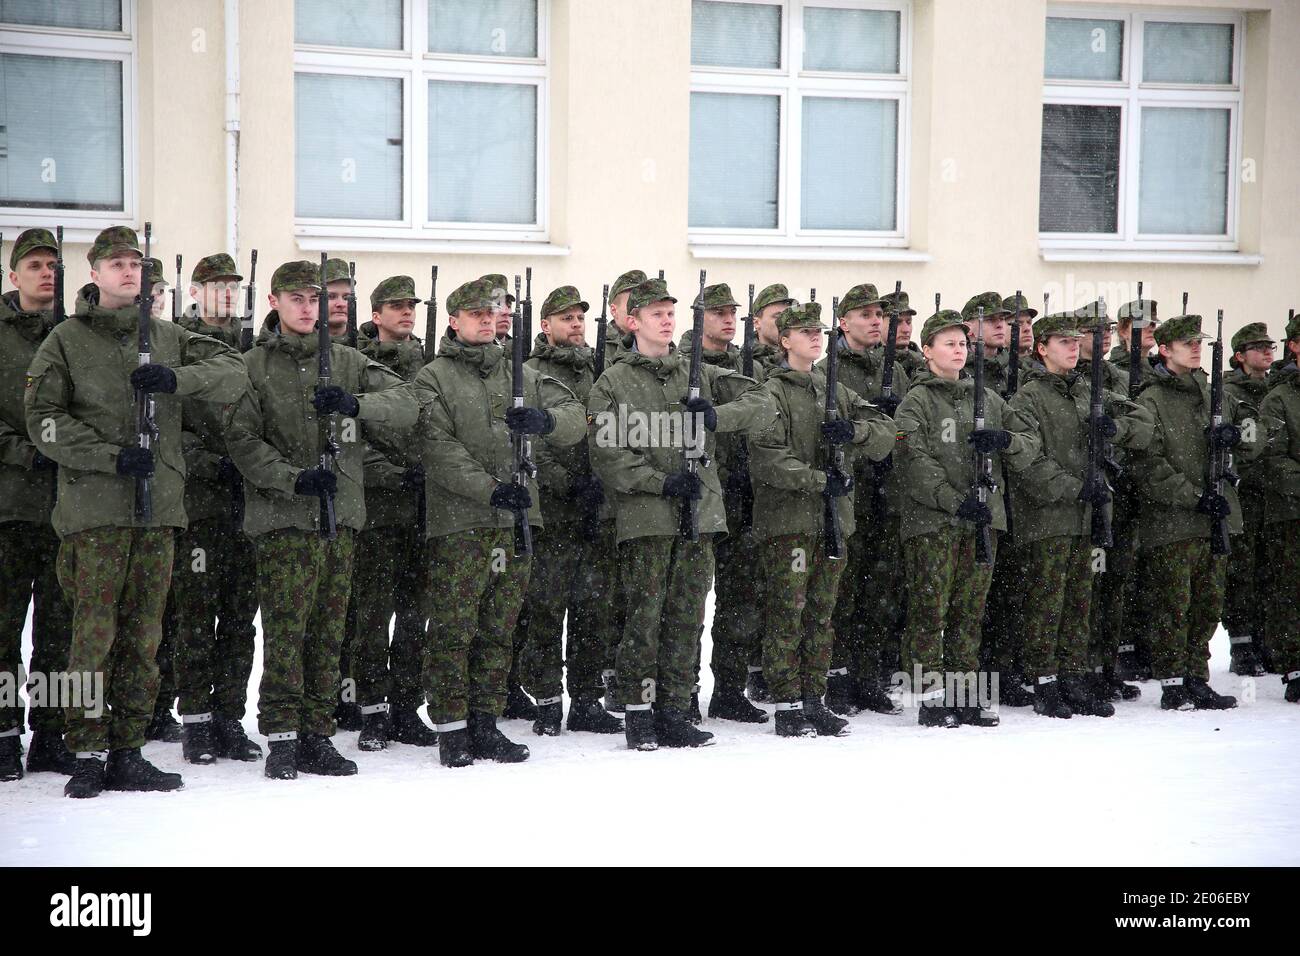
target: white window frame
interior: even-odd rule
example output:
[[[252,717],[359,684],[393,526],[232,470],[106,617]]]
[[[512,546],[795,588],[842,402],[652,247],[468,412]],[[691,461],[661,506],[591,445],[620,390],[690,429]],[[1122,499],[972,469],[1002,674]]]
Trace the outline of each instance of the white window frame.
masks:
[[[305,73],[400,78],[402,85],[403,120],[402,213],[400,220],[363,220],[348,218],[295,217],[295,231],[300,248],[326,248],[325,238],[358,239],[353,248],[382,249],[404,246],[415,248],[457,240],[469,243],[549,243],[550,0],[537,0],[538,57],[485,57],[457,54],[436,54],[427,51],[428,0],[402,0],[403,40],[401,50],[358,49],[294,43],[294,74]],[[536,202],[534,223],[459,223],[428,220],[428,82],[432,80],[509,83],[536,87]]]
[[[126,223],[139,227],[138,210],[138,37],[136,0],[122,0],[122,31],[106,31],[48,27],[6,23],[0,25],[0,53],[7,54],[113,60],[122,65],[122,125],[123,203],[121,208],[113,210],[84,210],[37,207],[0,206],[0,230],[9,236],[24,228],[64,226],[66,242],[92,241],[98,232],[109,225]]]
[[[1047,11],[1048,18],[1074,18],[1122,21],[1124,30],[1120,81],[1044,80],[1043,105],[1118,106],[1121,110],[1117,227],[1114,233],[1038,232],[1042,251],[1092,249],[1103,251],[1162,252],[1234,252],[1238,250],[1242,136],[1241,121],[1244,98],[1242,62],[1246,22],[1244,14],[1230,11],[1063,5],[1051,5]],[[1228,109],[1229,115],[1225,233],[1221,234],[1154,234],[1138,232],[1140,206],[1141,110],[1145,107]],[[1232,82],[1220,85],[1200,84],[1146,83],[1142,81],[1144,26],[1150,21],[1233,25]]]
[[[909,203],[912,0],[733,0],[782,7],[779,69],[691,66],[691,92],[777,95],[780,109],[777,179],[777,227],[771,228],[688,227],[688,240],[693,247],[753,248],[755,254],[765,247],[791,247],[795,249],[906,248],[909,242]],[[805,228],[801,227],[802,103],[802,96],[894,100],[897,104],[897,143],[895,203],[895,229],[866,231]],[[894,11],[900,13],[899,74],[804,71],[791,52],[803,47],[803,10],[809,7]]]

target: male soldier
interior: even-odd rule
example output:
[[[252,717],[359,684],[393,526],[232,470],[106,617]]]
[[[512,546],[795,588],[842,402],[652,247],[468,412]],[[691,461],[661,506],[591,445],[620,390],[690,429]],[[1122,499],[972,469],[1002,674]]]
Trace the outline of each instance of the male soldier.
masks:
[[[1037,310],[1029,306],[1026,296],[1013,294],[1003,298],[1002,307],[1008,315],[1008,344],[1010,340],[1010,322],[1019,322],[1018,341],[1020,363],[1035,357],[1035,341],[1033,328],[1034,320],[1039,314]]]
[[[850,716],[864,709],[883,714],[899,714],[902,708],[887,694],[882,676],[898,669],[894,654],[885,652],[901,632],[904,607],[901,602],[903,587],[901,546],[898,535],[898,510],[902,489],[892,467],[892,459],[887,455],[877,462],[860,455],[854,461],[858,492],[854,500],[855,531],[847,536],[847,558],[833,617],[834,639],[825,703],[834,712]],[[840,380],[856,395],[880,408],[887,415],[893,414],[907,390],[908,378],[901,364],[895,360],[893,374],[893,398],[886,400],[882,393],[884,366],[882,345],[888,329],[884,308],[886,301],[870,283],[852,287],[840,300],[840,334],[833,344],[838,349]]]
[[[480,281],[488,283],[492,290],[493,312],[495,323],[496,342],[508,350],[512,337],[512,310],[516,299],[509,290],[506,277],[501,274],[489,274],[480,277]]]
[[[608,310],[614,327],[607,331],[605,364],[606,368],[613,363],[614,357],[623,340],[631,334],[627,323],[627,303],[630,290],[646,280],[646,274],[640,270],[631,270],[620,275],[610,287],[608,303]]]
[[[397,428],[413,425],[418,409],[400,376],[336,341],[330,345],[331,382],[319,385],[318,332],[320,268],[309,261],[283,263],[273,274],[268,301],[271,308],[255,347],[244,355],[251,387],[225,411],[224,426],[228,452],[245,481],[244,531],[255,541],[265,664],[259,691],[259,730],[271,742],[263,773],[270,779],[296,779],[298,772],[346,776],[357,772],[356,764],[340,755],[329,740],[335,732],[334,712],[356,532],[364,528],[363,462],[367,445],[357,433],[357,422],[383,422]],[[337,532],[332,538],[323,524],[327,503],[332,503]],[[323,443],[321,416],[339,416],[329,427],[332,449]]]
[[[1231,673],[1248,676],[1261,676],[1265,671],[1260,651],[1266,644],[1265,607],[1275,594],[1270,582],[1270,565],[1264,553],[1263,516],[1264,494],[1264,469],[1255,463],[1241,462],[1238,469],[1241,480],[1237,488],[1242,510],[1243,532],[1234,542],[1227,566],[1223,624],[1230,638]],[[1248,323],[1231,338],[1232,366],[1224,375],[1224,391],[1241,403],[1243,416],[1258,421],[1261,403],[1269,390],[1268,376],[1275,346],[1263,322]]]
[[[22,638],[29,602],[33,604],[32,672],[50,679],[66,670],[71,623],[69,610],[56,578],[58,539],[50,523],[57,464],[40,452],[29,438],[23,407],[24,378],[32,359],[53,326],[56,249],[54,236],[44,229],[28,229],[19,235],[11,250],[9,280],[16,288],[0,297],[0,672],[10,677],[16,696],[16,677],[22,670]],[[63,711],[29,687],[30,708],[28,722],[33,732],[26,760],[26,771],[72,773],[76,761],[63,745]],[[23,777],[20,742],[23,715],[15,696],[0,695],[0,782]]]
[[[887,313],[896,310],[898,314],[895,359],[903,368],[909,378],[920,370],[926,368],[926,363],[918,345],[911,341],[912,328],[916,311],[910,308],[908,292],[902,290],[897,297],[891,291],[881,298]]]
[[[179,556],[172,581],[176,616],[174,661],[180,713],[184,727],[182,747],[185,760],[204,765],[219,757],[252,762],[262,757],[261,747],[247,739],[242,724],[254,654],[257,601],[256,557],[252,543],[242,530],[243,481],[228,453],[222,425],[223,407],[216,403],[187,398],[182,403],[182,429],[187,475],[184,499],[190,527],[177,538],[176,551]],[[240,275],[230,255],[216,254],[201,259],[192,270],[190,292],[199,308],[178,320],[187,331],[208,335],[238,351],[240,340],[238,309]]]
[[[1143,378],[1147,376],[1157,360],[1150,354],[1156,347],[1154,334],[1159,322],[1157,315],[1158,302],[1150,299],[1129,301],[1117,311],[1116,341],[1106,360],[1128,375],[1129,370],[1132,326],[1135,320],[1141,322],[1141,347],[1147,362],[1142,368]]]
[[[530,572],[531,556],[518,552],[514,529],[520,517],[539,528],[543,521],[526,484],[512,480],[516,457],[510,453],[511,441],[526,441],[528,435],[546,435],[552,446],[565,447],[580,442],[586,431],[581,405],[561,382],[524,366],[524,407],[512,407],[513,363],[495,340],[499,288],[483,278],[458,287],[447,299],[448,327],[435,360],[420,371],[414,384],[422,406],[420,436],[426,479],[427,531],[433,604],[423,666],[430,713],[439,734],[440,762],[449,767],[467,766],[477,758],[513,763],[528,759],[529,749],[506,738],[495,725],[505,711],[512,640]]]
[[[770,373],[763,387],[777,409],[776,420],[753,442],[752,465],[755,493],[755,535],[760,538],[765,597],[764,672],[776,704],[776,731],[779,736],[843,736],[849,725],[823,703],[834,636],[831,624],[842,572],[855,570],[850,563],[830,556],[830,543],[824,534],[823,517],[826,506],[836,507],[845,540],[854,536],[853,468],[836,469],[826,447],[849,445],[878,462],[893,451],[895,435],[892,420],[844,384],[838,384],[835,403],[840,417],[826,421],[827,383],[824,369],[813,364],[822,355],[825,330],[820,321],[820,303],[810,303],[784,310],[777,321],[785,360]],[[859,286],[847,298],[861,312],[860,301],[878,301],[873,287]]]
[[[1210,539],[1213,519],[1227,518],[1230,534],[1241,535],[1243,527],[1237,492],[1231,481],[1224,481],[1218,494],[1206,486],[1209,382],[1201,367],[1201,316],[1183,315],[1165,321],[1154,333],[1160,357],[1138,402],[1156,417],[1156,436],[1135,466],[1137,487],[1144,500],[1139,522],[1145,597],[1150,606],[1152,673],[1162,683],[1161,709],[1225,709],[1237,706],[1235,697],[1217,694],[1208,683],[1209,642],[1217,626],[1223,606],[1226,559],[1212,554]],[[1266,449],[1265,435],[1243,433],[1244,411],[1235,397],[1224,395],[1222,424],[1210,431],[1209,439],[1222,449],[1235,449],[1247,461],[1257,457]]]
[[[328,299],[328,321],[330,337],[346,344],[345,337],[348,332],[348,318],[350,299],[353,293],[353,286],[349,265],[344,259],[332,258],[326,262],[326,292]]]
[[[952,310],[938,311],[927,320],[920,335],[928,368],[916,374],[897,413],[899,468],[906,493],[899,521],[908,581],[908,605],[903,657],[914,675],[922,675],[912,694],[919,700],[918,724],[929,727],[996,726],[1000,720],[996,712],[970,702],[969,676],[977,669],[980,625],[993,566],[978,563],[976,534],[980,525],[989,525],[992,531],[1006,531],[1004,496],[992,491],[980,502],[973,464],[974,451],[989,456],[994,476],[1001,473],[1000,453],[1005,453],[1014,468],[1024,467],[1036,457],[1040,445],[1030,426],[1011,410],[993,387],[985,385],[983,429],[972,429],[974,393],[972,377],[961,375],[967,364],[968,328],[963,316]],[[990,562],[996,553],[997,537],[991,534]],[[958,680],[965,684],[967,694],[956,693]]]
[[[365,527],[357,537],[352,599],[357,605],[351,664],[363,724],[358,741],[359,750],[384,750],[389,740],[416,746],[436,746],[438,736],[422,720],[417,710],[423,702],[422,655],[425,627],[427,565],[419,525],[420,502],[424,492],[424,473],[420,460],[417,429],[379,421],[362,425],[370,448],[365,461]],[[424,364],[423,342],[412,334],[415,308],[421,302],[411,276],[393,276],[382,281],[370,294],[372,318],[358,329],[358,348],[364,356],[396,373],[403,381],[412,382]],[[395,614],[391,646],[388,632]]]
[[[228,402],[238,397],[246,383],[237,354],[214,338],[195,334],[170,322],[150,321],[151,362],[139,365],[137,335],[142,278],[142,257],[134,230],[119,225],[102,231],[88,250],[92,282],[79,292],[75,314],[52,330],[38,349],[28,373],[25,403],[28,433],[40,453],[59,464],[53,524],[61,539],[58,576],[72,607],[73,625],[68,673],[105,676],[102,699],[68,703],[64,744],[79,757],[64,794],[84,799],[109,790],[173,790],[182,787],[181,775],[161,772],[141,756],[144,734],[158,690],[157,654],[163,608],[171,577],[174,529],[187,526],[183,505],[185,467],[181,437],[181,398]],[[133,391],[153,395],[156,436],[145,448],[138,445],[136,403],[125,398]],[[152,514],[141,516],[139,481],[147,478]]]
[[[700,363],[700,396],[688,399],[689,357],[672,346],[675,301],[663,280],[651,279],[633,288],[628,301],[628,323],[635,341],[595,384],[587,407],[594,435],[591,447],[592,463],[604,487],[614,495],[622,586],[628,615],[617,653],[618,686],[626,707],[625,727],[628,749],[653,750],[660,744],[673,747],[709,745],[713,735],[699,730],[687,720],[697,648],[713,568],[712,535],[727,529],[710,433],[740,431],[753,433],[770,423],[771,402],[753,381],[733,371]],[[697,502],[698,541],[682,534],[682,512]],[[657,434],[676,420],[678,441],[649,441],[645,422]],[[695,470],[684,465],[683,452],[696,458]]]
[[[567,447],[555,447],[544,441],[537,446],[539,491],[544,527],[537,536],[527,598],[530,613],[521,664],[526,690],[536,698],[538,714],[532,729],[540,735],[557,736],[561,729],[563,671],[566,665],[570,703],[568,730],[610,734],[623,732],[622,722],[605,711],[600,701],[603,675],[611,669],[614,641],[612,583],[616,561],[613,531],[600,482],[591,471],[585,432],[582,440]],[[540,308],[540,328],[527,366],[563,384],[584,404],[593,385],[594,355],[585,343],[585,317],[589,307],[574,286],[563,286],[552,291]],[[568,643],[565,654],[564,639],[566,610]]]
[[[967,326],[973,328],[978,308],[984,307],[984,373],[986,386],[995,390],[1000,396],[1005,395],[1007,386],[1007,357],[1005,350],[1009,342],[1009,311],[1003,307],[1003,298],[995,292],[984,292],[971,297],[961,311]],[[967,358],[969,375],[971,365],[976,359],[973,339]]]
[[[1265,463],[1264,486],[1265,554],[1272,569],[1273,593],[1267,604],[1267,632],[1271,643],[1269,650],[1275,669],[1281,673],[1287,702],[1300,703],[1300,548],[1296,545],[1300,534],[1300,316],[1294,316],[1287,323],[1284,355],[1269,376],[1269,391],[1259,408],[1261,419],[1279,423],[1280,432]]]

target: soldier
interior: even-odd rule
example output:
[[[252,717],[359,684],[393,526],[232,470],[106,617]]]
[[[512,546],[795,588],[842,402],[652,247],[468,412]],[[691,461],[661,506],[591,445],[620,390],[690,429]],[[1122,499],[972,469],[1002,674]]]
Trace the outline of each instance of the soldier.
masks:
[[[606,712],[600,701],[604,674],[612,669],[614,596],[611,587],[616,561],[612,522],[600,483],[591,470],[585,433],[582,440],[567,447],[554,447],[543,441],[537,448],[541,510],[544,526],[537,537],[527,599],[530,613],[521,664],[526,690],[536,698],[538,716],[532,728],[538,735],[557,736],[561,730],[563,675],[566,664],[570,702],[568,730],[610,734],[623,732],[622,722]],[[585,317],[589,307],[574,286],[563,286],[552,291],[541,306],[540,329],[527,366],[562,383],[584,404],[593,385],[594,352],[585,345]],[[568,619],[568,653],[563,645],[566,611]]]
[[[888,454],[879,462],[860,455],[854,461],[858,490],[854,502],[856,531],[846,534],[847,558],[833,617],[834,640],[825,703],[835,714],[852,715],[864,710],[891,715],[902,713],[899,704],[886,692],[887,676],[897,670],[897,654],[890,649],[901,633],[904,613],[901,545],[898,534],[898,509],[903,491]],[[893,375],[893,397],[887,400],[881,393],[884,367],[882,346],[887,329],[884,307],[893,301],[880,296],[873,284],[861,284],[850,289],[840,300],[840,334],[834,345],[839,351],[839,376],[853,393],[873,403],[887,415],[892,414],[907,391],[908,377],[901,364],[895,361]]]
[[[845,539],[854,536],[854,481],[851,472],[829,469],[825,445],[847,445],[878,462],[893,451],[895,435],[892,420],[843,384],[836,385],[837,420],[826,421],[827,383],[824,369],[813,364],[822,355],[825,330],[820,321],[820,304],[810,303],[784,310],[777,321],[785,361],[770,373],[763,387],[778,411],[774,422],[753,442],[752,465],[755,493],[755,534],[761,541],[766,623],[763,639],[764,672],[776,706],[776,733],[780,736],[847,735],[849,724],[824,705],[834,635],[830,624],[843,571],[855,572],[851,563],[830,556],[822,518],[828,498],[838,511]],[[851,291],[849,302],[876,301],[875,289],[868,286]]]
[[[623,340],[631,334],[627,323],[627,302],[631,289],[646,280],[646,274],[640,270],[631,270],[620,275],[610,287],[608,305],[609,313],[614,327],[607,333],[605,367],[612,364],[616,353]]]
[[[422,648],[426,626],[427,564],[418,518],[425,477],[419,454],[417,429],[378,421],[363,423],[363,432],[370,446],[365,465],[366,526],[357,537],[352,600],[356,602],[356,630],[350,664],[363,724],[357,744],[362,751],[384,750],[390,740],[414,746],[437,746],[437,734],[423,722],[417,710],[424,701],[422,682]],[[424,364],[423,342],[412,334],[415,308],[421,301],[410,276],[392,276],[379,283],[370,295],[372,318],[358,329],[358,350],[367,358],[395,372],[404,382],[412,382]]]
[[[1003,307],[1003,298],[995,292],[985,292],[971,297],[963,308],[961,313],[968,326],[973,325],[978,307],[984,308],[984,344],[985,380],[986,386],[995,390],[1000,396],[1005,395],[1007,388],[1007,356],[1005,351],[1009,343],[1009,310]],[[968,355],[968,368],[976,359],[973,340]]]
[[[882,297],[887,312],[897,310],[898,316],[896,336],[896,350],[895,359],[903,368],[909,378],[920,370],[926,368],[926,363],[918,345],[911,341],[912,328],[916,311],[910,308],[908,292],[902,290],[895,301],[894,293],[889,293]]]
[[[1035,353],[1034,320],[1039,314],[1037,310],[1030,307],[1025,296],[1012,294],[1003,298],[1002,309],[1008,313],[1008,343],[1010,336],[1010,322],[1019,322],[1018,341],[1020,361],[1033,360]]]
[[[320,269],[309,261],[286,262],[273,273],[268,301],[271,308],[255,347],[243,356],[251,386],[225,411],[224,426],[228,452],[245,481],[244,531],[254,540],[263,632],[264,666],[259,692],[258,727],[271,743],[263,772],[269,779],[296,779],[298,772],[338,776],[357,773],[357,765],[339,754],[330,740],[335,731],[333,715],[352,570],[355,534],[365,526],[362,480],[366,443],[357,434],[357,422],[383,422],[397,429],[415,423],[418,408],[400,376],[336,341],[330,346],[331,384],[318,385],[318,333]],[[338,415],[336,451],[322,448],[320,416]],[[337,529],[333,538],[322,525],[323,501],[332,497]]]
[[[954,310],[941,310],[928,318],[920,334],[928,368],[915,376],[897,413],[899,467],[907,493],[899,520],[908,585],[907,621],[903,641],[903,660],[922,681],[912,691],[919,704],[918,723],[927,727],[996,726],[1000,719],[994,711],[970,703],[932,683],[937,675],[951,687],[957,679],[968,681],[977,669],[981,619],[993,567],[977,563],[976,530],[981,523],[1005,532],[1007,519],[1002,495],[991,491],[983,503],[978,498],[971,450],[990,455],[993,474],[999,474],[1003,452],[1014,467],[1023,467],[1036,457],[1040,444],[1030,429],[990,385],[985,388],[985,428],[972,429],[974,396],[972,379],[961,374],[967,363],[967,322]],[[996,535],[990,550],[996,553]]]
[[[33,605],[31,671],[48,679],[66,671],[71,625],[69,609],[57,581],[56,564],[59,542],[50,521],[58,466],[30,441],[22,403],[27,367],[54,325],[56,239],[47,229],[28,229],[19,235],[11,250],[9,279],[16,288],[0,297],[0,672],[14,680],[22,669],[22,639],[29,603]],[[28,724],[33,732],[26,760],[26,771],[71,774],[76,762],[63,743],[64,717],[60,709],[29,686]],[[23,716],[14,696],[0,696],[0,782],[23,777],[20,742]]]
[[[1243,527],[1237,493],[1231,482],[1223,482],[1221,494],[1206,487],[1209,382],[1201,367],[1201,316],[1183,315],[1165,321],[1154,333],[1160,354],[1149,383],[1137,400],[1156,418],[1155,438],[1135,466],[1137,487],[1144,500],[1139,522],[1144,579],[1143,597],[1150,607],[1152,672],[1162,685],[1162,710],[1225,709],[1237,706],[1235,697],[1217,694],[1208,683],[1209,642],[1217,626],[1223,606],[1226,559],[1211,554],[1211,519],[1226,517],[1232,535],[1240,535]],[[1266,440],[1242,441],[1243,410],[1237,400],[1225,394],[1223,404],[1224,421],[1209,437],[1220,448],[1237,449],[1245,460],[1256,458],[1265,450]]]
[[[1036,361],[1024,369],[1025,380],[1008,404],[1022,419],[1035,425],[1041,453],[1033,463],[1011,476],[1013,516],[1017,548],[1024,551],[1026,576],[1011,586],[1032,582],[1033,593],[1020,612],[1024,630],[1022,661],[1025,675],[1034,684],[1034,712],[1047,717],[1068,718],[1074,714],[1113,717],[1109,685],[1099,692],[1089,666],[1090,608],[1096,557],[1091,536],[1093,507],[1109,507],[1105,489],[1085,484],[1088,461],[1091,382],[1077,373],[1080,337],[1074,314],[1059,313],[1043,317],[1033,326]],[[1132,449],[1148,446],[1154,423],[1150,413],[1130,403],[1122,393],[1106,392],[1099,430],[1104,439]]]
[[[349,264],[344,259],[332,258],[326,262],[326,292],[328,300],[328,320],[330,337],[346,344],[345,338],[348,333],[348,319],[350,299],[354,292]]]
[[[24,399],[28,433],[39,452],[59,464],[53,524],[61,539],[57,573],[74,613],[68,673],[105,676],[102,701],[70,701],[66,710],[65,744],[78,761],[64,794],[82,799],[109,790],[178,790],[183,784],[179,774],[159,772],[140,753],[158,689],[157,653],[163,608],[171,574],[174,529],[186,527],[183,499],[185,470],[181,437],[181,399],[188,397],[214,401],[234,401],[246,383],[235,352],[213,338],[194,334],[170,322],[151,321],[152,362],[138,364],[137,334],[143,259],[134,230],[119,225],[102,231],[88,250],[92,282],[79,292],[75,314],[49,332],[31,362]],[[157,436],[146,449],[138,446],[135,403],[123,399],[132,390],[155,395]],[[141,519],[137,507],[137,479],[150,478],[151,516]]]
[[[1243,532],[1234,543],[1227,567],[1223,624],[1230,638],[1231,673],[1248,676],[1260,676],[1265,672],[1262,650],[1266,645],[1265,607],[1274,594],[1270,579],[1271,566],[1264,553],[1263,488],[1264,469],[1255,463],[1242,462],[1237,469],[1241,479],[1237,489],[1242,510]],[[1275,347],[1264,322],[1248,323],[1231,338],[1231,369],[1224,374],[1224,390],[1241,404],[1244,417],[1258,421],[1261,403],[1269,390],[1268,375]]]
[[[512,337],[512,311],[515,301],[514,295],[509,292],[508,284],[505,276],[501,274],[489,274],[480,277],[480,281],[488,282],[492,290],[493,308],[497,343],[508,350]]]
[[[587,409],[593,431],[591,457],[598,477],[614,498],[626,622],[617,653],[618,686],[626,707],[625,732],[629,749],[654,750],[657,746],[692,747],[711,744],[713,735],[690,725],[687,716],[705,600],[713,574],[712,535],[727,529],[710,432],[755,431],[767,425],[773,415],[769,399],[753,381],[733,371],[700,363],[700,396],[688,400],[688,358],[672,344],[675,302],[663,280],[651,279],[633,288],[628,301],[628,324],[636,340],[594,385]],[[681,508],[692,500],[698,502],[698,542],[681,535]],[[658,434],[661,422],[680,422],[677,442],[649,442],[645,421]],[[698,468],[692,471],[683,464],[683,452],[697,456]]]
[[[431,591],[440,598],[433,605],[425,652],[425,681],[430,713],[439,734],[440,762],[449,767],[467,766],[477,758],[512,763],[528,759],[529,749],[506,738],[495,724],[505,711],[512,639],[530,573],[531,557],[516,552],[513,530],[518,513],[540,528],[543,520],[526,485],[511,480],[515,462],[508,452],[513,436],[546,435],[553,446],[566,447],[580,441],[586,432],[581,405],[561,382],[524,366],[524,408],[511,407],[512,369],[508,357],[495,340],[500,287],[482,278],[458,287],[447,299],[448,327],[434,361],[421,370],[414,384],[422,406],[420,429],[426,488]]]
[[[784,284],[771,284],[758,292],[754,304],[754,314],[755,332],[757,341],[754,349],[755,375],[759,382],[763,381],[767,373],[779,365],[782,357],[779,345],[780,340],[777,325],[777,318],[783,311],[796,303]]]
[[[248,739],[242,726],[255,647],[254,619],[257,612],[256,560],[253,545],[242,529],[243,481],[228,452],[222,426],[223,407],[216,403],[187,398],[182,403],[182,434],[186,464],[185,506],[190,527],[176,539],[177,562],[172,581],[176,618],[174,662],[183,732],[182,753],[188,762],[205,765],[220,757],[243,761],[260,760],[262,748]],[[198,310],[183,315],[178,323],[190,332],[211,336],[233,349],[239,350],[238,293],[242,278],[229,254],[216,254],[201,259],[192,270],[190,291]]]

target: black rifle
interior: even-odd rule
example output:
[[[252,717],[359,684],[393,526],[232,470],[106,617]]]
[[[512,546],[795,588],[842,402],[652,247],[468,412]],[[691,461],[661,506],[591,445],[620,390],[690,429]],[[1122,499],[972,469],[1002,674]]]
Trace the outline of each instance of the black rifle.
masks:
[[[1181,314],[1185,315],[1187,314],[1187,310],[1189,295],[1185,290],[1182,294],[1182,310]]]
[[[349,261],[349,289],[347,307],[346,341],[349,347],[356,348],[358,339],[358,325],[355,278],[355,261]]]
[[[816,291],[815,287],[811,287],[809,295],[809,303],[816,303]]]
[[[1016,309],[1011,318],[1009,349],[1007,371],[1007,385],[1004,398],[1009,399],[1017,392],[1019,381],[1019,361],[1020,333],[1019,312],[1022,290],[1016,290],[1015,297]]]
[[[424,358],[427,365],[436,355],[437,347],[436,338],[438,265],[432,265],[431,270],[431,288],[430,295],[426,303],[426,319],[424,349]]]
[[[512,408],[523,408],[525,404],[524,389],[524,358],[526,349],[524,333],[523,305],[520,293],[520,278],[515,275],[515,309],[512,319]],[[532,459],[531,437],[525,433],[514,433],[512,437],[514,463],[512,483],[527,490],[529,481],[536,477],[536,467]],[[514,510],[515,556],[524,556],[533,554],[531,529],[526,509]]]
[[[828,439],[823,439],[823,454],[826,464],[825,471],[828,487],[823,493],[823,537],[827,558],[834,560],[842,559],[845,555],[845,542],[837,498],[829,494],[829,483],[832,476],[837,476],[841,482],[848,482],[848,476],[845,470],[845,456],[843,446]],[[839,419],[837,399],[839,355],[839,322],[838,315],[839,299],[835,297],[832,304],[831,324],[828,336],[829,347],[826,363],[826,390],[824,422],[833,422]]]
[[[1217,337],[1212,347],[1210,385],[1210,427],[1208,431],[1208,462],[1205,491],[1206,495],[1221,496],[1224,482],[1236,483],[1230,449],[1221,446],[1217,439],[1217,431],[1224,422],[1223,411],[1223,357],[1224,353],[1223,332],[1223,310],[1219,309],[1217,316]],[[1211,554],[1218,556],[1231,555],[1231,547],[1227,516],[1211,519]]]
[[[894,369],[897,351],[896,343],[899,317],[899,301],[901,297],[901,280],[897,280],[889,316],[883,354],[883,365],[881,375],[881,397],[887,400],[894,399]],[[870,463],[872,476],[872,511],[878,516],[884,514],[886,504],[885,483],[886,477],[892,471],[893,459],[892,453],[883,460]],[[892,401],[886,402],[892,406]]]
[[[1092,331],[1092,360],[1090,364],[1090,409],[1088,423],[1088,458],[1083,486],[1077,499],[1091,504],[1091,542],[1095,547],[1112,548],[1113,540],[1109,504],[1112,499],[1111,490],[1107,477],[1107,461],[1112,471],[1118,467],[1113,463],[1109,440],[1102,435],[1104,373],[1102,353],[1106,318],[1103,300]]]
[[[665,271],[662,269],[658,269],[658,278],[663,281],[665,277]]]
[[[983,307],[977,309],[977,328],[974,342],[976,361],[972,364],[974,381],[973,404],[973,426],[975,430],[985,429],[985,407],[983,345]],[[993,476],[992,456],[975,448],[974,453],[974,477],[972,491],[980,503],[987,506],[990,492],[997,492],[997,484]],[[976,523],[976,560],[979,565],[993,564],[992,533],[991,523],[984,521]]]
[[[1138,316],[1130,316],[1130,324],[1129,387],[1128,391],[1130,400],[1135,400],[1140,390],[1142,372],[1143,352],[1142,346],[1143,330],[1147,323],[1142,295],[1144,283],[1140,280],[1137,284],[1137,300]],[[1152,311],[1154,319],[1155,303],[1153,303]]]
[[[152,360],[151,336],[152,284],[147,261],[142,261],[141,288],[138,304],[137,338],[138,366],[150,364]],[[155,419],[155,404],[152,392],[136,388],[135,392],[137,448],[149,451],[159,434]],[[152,522],[151,478],[138,476],[135,481],[135,497],[134,512],[137,523],[148,524]],[[146,221],[144,260],[149,259],[151,251],[151,223]]]
[[[331,343],[329,331],[329,308],[326,273],[327,254],[322,251],[320,259],[320,293],[318,299],[318,374],[317,391],[332,383]],[[335,413],[326,414],[318,413],[319,467],[324,471],[333,473],[335,459],[339,450],[336,438]],[[320,531],[322,537],[333,540],[337,535],[334,494],[323,490],[320,496]]]
[[[1050,295],[1048,292],[1044,292],[1043,297],[1043,311],[1044,317],[1050,313],[1049,305],[1050,299]]]
[[[602,306],[600,315],[597,321],[595,345],[593,360],[594,365],[593,374],[593,380],[599,379],[603,373],[605,366],[605,350],[606,352],[608,313],[607,315],[609,284],[604,284],[602,290]]]
[[[533,329],[533,305],[531,297],[531,267],[526,267],[525,272],[524,298],[522,304],[522,313],[524,344],[524,354],[525,360],[530,354],[532,349]]]
[[[245,291],[245,305],[241,323],[240,346],[241,352],[249,352],[253,346],[256,299],[256,282],[257,250],[251,250],[249,278]]]
[[[66,311],[64,294],[65,272],[62,249],[63,239],[63,226],[56,226],[56,257],[54,273],[55,285],[55,295],[53,309],[53,324],[58,324],[66,319]]]
[[[743,434],[738,436],[733,468],[729,480],[737,495],[740,512],[740,532],[752,529],[754,500],[749,468],[750,457],[747,437]],[[741,373],[750,379],[754,378],[754,361],[753,357],[755,334],[753,307],[756,287],[750,283],[748,291],[749,309],[743,324],[741,355]]]
[[[692,342],[688,378],[687,400],[699,397],[701,389],[701,370],[703,343],[704,310],[703,306],[706,281],[706,270],[700,270],[699,293],[693,305],[692,318]],[[688,496],[682,499],[679,521],[679,533],[683,539],[696,543],[699,539],[699,500]],[[683,461],[684,471],[692,475],[698,475],[700,462],[688,438],[696,438],[702,452],[705,440],[704,432],[687,427],[686,423],[694,417],[688,412],[683,418]]]
[[[176,283],[173,290],[172,301],[172,322],[179,322],[182,314],[182,288],[181,284],[182,270],[182,257],[179,253],[176,257]]]

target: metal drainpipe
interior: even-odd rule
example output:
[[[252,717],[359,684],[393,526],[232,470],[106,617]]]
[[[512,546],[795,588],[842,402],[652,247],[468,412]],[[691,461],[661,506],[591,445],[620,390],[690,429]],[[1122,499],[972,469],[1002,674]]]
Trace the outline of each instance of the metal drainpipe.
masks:
[[[240,102],[239,35],[239,0],[224,0],[225,48],[225,117],[224,121],[226,164],[226,247],[230,255],[238,261],[239,249],[238,209],[239,172]]]

